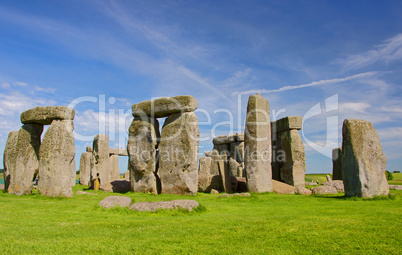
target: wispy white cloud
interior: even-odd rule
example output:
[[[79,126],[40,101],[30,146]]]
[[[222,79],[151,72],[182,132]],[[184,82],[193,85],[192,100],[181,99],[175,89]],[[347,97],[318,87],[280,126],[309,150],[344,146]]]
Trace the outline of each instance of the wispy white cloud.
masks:
[[[349,76],[342,78],[330,79],[317,81],[306,84],[297,85],[291,86],[285,86],[278,89],[270,90],[262,89],[252,90],[241,92],[236,92],[232,94],[243,94],[241,95],[259,93],[264,94],[278,92],[304,88],[309,87],[318,86],[322,86],[332,84],[336,84],[352,80],[354,80],[373,77],[374,76],[378,74],[380,72],[364,72],[366,73],[361,73],[350,76]]]
[[[370,106],[370,104],[363,102],[358,102],[356,103],[342,103],[340,106],[340,110],[341,112],[350,113],[366,113],[366,111]]]
[[[351,55],[346,58],[338,59],[335,62],[343,65],[347,69],[355,69],[367,66],[374,63],[378,62],[382,62],[389,63],[394,61],[398,61],[402,60],[402,34],[398,34],[393,37],[386,40],[385,42],[374,47],[374,49],[368,51],[360,54]]]

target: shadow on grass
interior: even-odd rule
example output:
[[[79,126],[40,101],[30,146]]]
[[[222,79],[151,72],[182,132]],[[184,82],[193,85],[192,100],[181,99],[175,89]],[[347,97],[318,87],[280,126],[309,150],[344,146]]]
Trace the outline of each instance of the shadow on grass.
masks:
[[[318,198],[322,198],[326,199],[330,198],[331,199],[335,199],[349,201],[369,201],[388,200],[394,200],[396,199],[396,195],[390,194],[386,196],[375,196],[372,198],[353,197],[348,197],[345,195],[341,195],[337,194],[339,195],[311,195]]]

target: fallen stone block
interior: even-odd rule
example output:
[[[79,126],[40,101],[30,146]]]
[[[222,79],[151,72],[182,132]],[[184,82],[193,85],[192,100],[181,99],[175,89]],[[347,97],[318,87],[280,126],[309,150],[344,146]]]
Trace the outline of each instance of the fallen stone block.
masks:
[[[315,194],[338,194],[338,192],[336,188],[331,186],[320,186],[312,188],[312,193]]]
[[[120,196],[110,196],[106,198],[99,202],[99,206],[100,206],[106,209],[119,206],[124,208],[125,207],[130,207],[130,206],[132,203],[132,199],[128,197]]]
[[[285,183],[274,180],[272,180],[273,193],[274,192],[278,194],[294,194],[296,189],[294,186],[289,185]]]
[[[144,202],[134,203],[130,208],[130,210],[143,211],[152,211],[154,212],[158,210],[165,209],[163,210],[179,209],[179,208],[191,211],[196,208],[199,207],[199,203],[197,201],[193,200],[172,200],[172,201],[150,202]]]

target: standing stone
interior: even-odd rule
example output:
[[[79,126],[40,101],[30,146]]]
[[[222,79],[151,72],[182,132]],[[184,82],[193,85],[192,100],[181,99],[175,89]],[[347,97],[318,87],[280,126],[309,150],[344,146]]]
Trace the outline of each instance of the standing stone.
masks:
[[[52,197],[72,197],[73,193],[71,187],[75,179],[75,143],[73,133],[74,126],[72,120],[54,120],[44,135],[40,148],[39,175],[38,190],[40,194]]]
[[[231,177],[229,173],[229,169],[228,169],[227,165],[222,159],[218,161],[218,163],[221,179],[222,177],[222,186],[225,192],[228,193],[232,193],[232,186]]]
[[[158,171],[161,182],[162,193],[169,194],[190,194],[192,195],[197,193],[198,175],[198,169],[199,133],[198,120],[194,112],[185,112],[171,115],[166,119],[162,129],[161,140],[159,147],[160,156],[159,157],[159,169]]]
[[[342,154],[341,148],[336,148],[332,150],[333,171],[333,180],[342,180],[342,173],[341,156],[341,152]]]
[[[10,172],[15,172],[16,154],[16,147],[18,139],[18,131],[13,131],[9,133],[4,152],[3,156],[4,176],[4,183],[5,181],[4,187],[4,189],[7,193],[10,181]]]
[[[94,179],[99,178],[100,186],[107,185],[113,180],[112,176],[112,172],[109,167],[109,139],[108,135],[103,134],[99,134],[94,137],[93,146],[94,167],[91,170],[91,180],[96,180]]]
[[[80,166],[79,171],[80,169],[79,177],[79,181],[81,185],[89,185],[90,181],[90,175],[92,155],[92,152],[83,152],[81,155],[80,162]]]
[[[385,176],[386,166],[386,159],[383,153],[379,138],[371,122],[353,119],[346,119],[343,124],[342,160],[342,175],[344,183],[345,195],[349,197],[352,196],[364,197],[385,196],[389,194],[389,187]]]
[[[199,166],[198,185],[198,191],[203,192],[208,192],[211,182],[210,183],[211,176],[210,172],[212,163],[212,158],[210,157],[200,157],[199,162]]]
[[[129,162],[128,166],[130,173],[130,182],[132,191],[137,192],[142,192],[158,194],[157,180],[156,176],[157,166],[157,154],[158,141],[160,137],[159,130],[159,124],[157,119],[151,117],[147,117],[135,117],[129,128],[129,139],[127,147]]]
[[[130,171],[126,171],[124,174],[124,179],[129,181],[130,179]]]
[[[243,177],[240,175],[238,175],[238,170],[240,166],[240,162],[239,164],[235,159],[231,158],[230,158],[228,163],[230,172],[231,177],[232,176]]]
[[[119,160],[119,156],[117,155],[110,155],[109,160],[109,168],[111,172],[111,176],[112,180],[115,180],[120,179],[119,164],[118,166]]]
[[[286,156],[280,171],[280,176],[283,181],[288,184],[296,187],[299,186],[305,187],[305,170],[306,172],[305,157],[304,146],[301,138],[297,130],[291,130],[289,131],[285,131],[281,133],[281,148],[284,152]]]
[[[37,124],[26,124],[21,127],[18,133],[17,143],[15,149],[15,167],[11,167],[9,174],[9,183],[8,192],[11,194],[21,195],[26,194],[31,194],[33,187],[33,178],[35,174],[39,168],[39,162],[38,160],[39,156],[40,138],[43,131],[43,125]]]
[[[272,155],[271,145],[270,109],[268,101],[259,94],[255,95],[251,95],[248,102],[245,131],[245,154],[244,159],[247,178],[247,183],[249,191],[258,193],[265,192],[272,192],[272,184],[271,153]]]

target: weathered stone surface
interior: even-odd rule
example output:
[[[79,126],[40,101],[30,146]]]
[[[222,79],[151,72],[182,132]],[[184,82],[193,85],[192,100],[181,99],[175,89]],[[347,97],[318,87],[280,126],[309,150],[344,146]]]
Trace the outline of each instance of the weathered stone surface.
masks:
[[[80,161],[80,165],[79,172],[80,170],[79,177],[79,181],[81,185],[89,185],[91,178],[90,174],[91,168],[92,152],[83,152],[81,155]]]
[[[395,190],[402,190],[402,185],[389,185],[389,188]]]
[[[234,142],[230,144],[230,157],[231,157],[237,161],[239,163],[243,163],[244,161],[244,142]]]
[[[159,147],[160,156],[159,157],[159,168],[158,172],[161,182],[161,192],[167,194],[196,194],[198,189],[198,167],[199,133],[198,120],[194,112],[187,112],[185,113],[171,115],[166,119],[162,129],[161,139]]]
[[[120,174],[119,167],[118,162],[119,164],[119,156],[117,155],[110,155],[109,160],[109,169],[111,172],[111,177],[113,180],[120,179]]]
[[[323,183],[324,186],[331,186],[336,188],[338,192],[344,192],[344,185],[342,180],[333,180],[335,181],[331,181],[327,182],[329,181]]]
[[[210,193],[213,194],[219,194],[219,191],[215,189],[212,189]]]
[[[244,140],[244,133],[235,133],[237,134],[225,135],[224,135],[216,137],[213,139],[213,143],[214,145],[225,144],[236,142],[243,142]]]
[[[11,166],[9,173],[9,183],[8,190],[9,194],[14,194],[18,195],[29,194],[32,192],[33,186],[33,178],[35,174],[39,168],[39,156],[40,138],[43,131],[43,125],[37,124],[26,124],[21,127],[18,133],[17,143],[15,149],[15,166]],[[10,160],[14,163],[13,155]]]
[[[215,146],[214,144],[213,150],[212,157],[216,156],[216,151],[220,157],[220,159],[224,159],[222,160],[227,161],[230,156],[230,144],[216,144]]]
[[[315,194],[336,194],[338,193],[336,188],[331,186],[320,186],[312,188],[312,193]]]
[[[73,120],[75,115],[75,111],[70,108],[62,106],[50,106],[42,107],[38,106],[38,107],[30,109],[21,113],[20,119],[23,124],[30,124],[35,123],[45,125],[50,125],[53,120]]]
[[[229,171],[231,176],[239,177],[243,177],[238,175],[238,169],[241,165],[236,160],[232,158],[230,158],[228,163],[229,167]]]
[[[233,192],[232,188],[232,184],[228,167],[227,166],[223,160],[219,160],[218,163],[218,164],[220,175],[222,179],[222,183],[223,191],[227,193],[231,193]]]
[[[312,191],[304,187],[300,186],[298,186],[297,188],[296,186],[295,193],[296,194],[307,195],[311,195],[312,193]]]
[[[129,158],[128,168],[130,172],[131,191],[158,194],[157,178],[156,173],[157,169],[156,152],[157,154],[158,141],[160,138],[159,127],[159,123],[157,119],[148,117],[136,117],[132,122],[129,129],[129,139],[127,147]]]
[[[332,182],[332,179],[330,175],[326,175],[327,182]]]
[[[294,130],[301,130],[302,128],[302,124],[303,120],[302,116],[287,116],[287,117],[280,119],[274,122],[273,125],[275,125],[276,131],[276,132],[280,132]]]
[[[377,196],[384,196],[389,194],[389,187],[385,176],[386,164],[386,159],[383,153],[381,145],[377,134],[372,124],[368,121],[351,119],[346,119],[343,124],[342,163],[342,175],[346,196],[370,197]]]
[[[75,177],[76,173],[75,168],[75,143],[73,133],[74,126],[72,120],[54,120],[44,135],[40,148],[39,157],[39,175],[38,190],[40,194],[52,197],[72,197],[73,193],[71,187],[75,182]]]
[[[313,186],[320,185],[316,182],[305,182],[305,185],[307,185]]]
[[[93,150],[93,147],[91,146],[87,146],[86,148],[86,152],[91,152],[92,154]]]
[[[210,185],[211,187],[211,182],[212,176],[210,173],[212,161],[212,157],[201,157],[199,160],[199,165],[198,184],[198,191],[201,192],[208,192],[211,190]]]
[[[164,210],[179,209],[179,208],[191,211],[196,208],[199,207],[199,203],[197,201],[193,200],[172,200],[172,201],[150,202],[144,202],[134,203],[130,208],[130,210],[143,211],[155,211],[163,209]]]
[[[118,179],[113,181],[108,184],[101,187],[101,190],[106,192],[123,193],[129,192],[131,190],[131,186],[129,181],[121,179]]]
[[[109,136],[104,134],[99,134],[94,137],[93,144],[93,167],[91,167],[91,180],[99,178],[100,183],[100,187],[108,184],[114,179],[112,175],[112,171],[110,170],[109,159]]]
[[[212,157],[212,153],[214,152],[211,151],[205,151],[204,154],[206,157]]]
[[[264,192],[272,192],[272,180],[271,157],[272,152],[271,149],[270,110],[268,101],[258,94],[256,95],[251,95],[248,102],[247,111],[245,131],[245,142],[244,140],[245,152],[244,159],[247,176],[248,191],[257,193]]]
[[[110,196],[106,198],[99,202],[99,206],[100,206],[106,209],[118,206],[123,207],[131,207],[129,206],[133,203],[132,202],[131,198],[122,196]]]
[[[132,105],[132,115],[135,117],[148,116],[158,118],[167,117],[173,114],[188,112],[193,112],[197,109],[198,103],[196,99],[192,96],[188,95],[183,96],[169,97],[164,97],[153,100],[144,101],[140,103]]]
[[[109,154],[111,155],[124,156],[128,156],[128,152],[127,149],[123,149],[109,148]]]
[[[8,193],[8,189],[10,180],[10,172],[15,172],[16,156],[16,147],[18,139],[18,131],[13,131],[9,133],[6,143],[3,156],[4,176],[4,190]]]
[[[130,172],[128,171],[127,170],[124,174],[124,179],[129,181],[130,179]]]
[[[342,153],[341,148],[336,148],[332,150],[332,154],[333,170],[333,180],[342,180],[342,170],[341,155]]]
[[[97,195],[97,194],[89,192],[80,191],[76,191],[76,194],[79,195]]]
[[[285,160],[282,165],[280,173],[281,180],[290,185],[295,186],[305,186],[305,173],[306,169],[305,160],[305,155],[303,142],[297,130],[291,130],[289,131],[282,132],[281,137],[281,148],[285,154]]]
[[[289,185],[285,183],[274,180],[272,180],[272,183],[273,191],[278,194],[294,194],[296,190],[297,189],[293,186]]]
[[[224,198],[229,197],[249,197],[252,195],[249,193],[235,193],[233,194],[223,194],[218,197]]]

